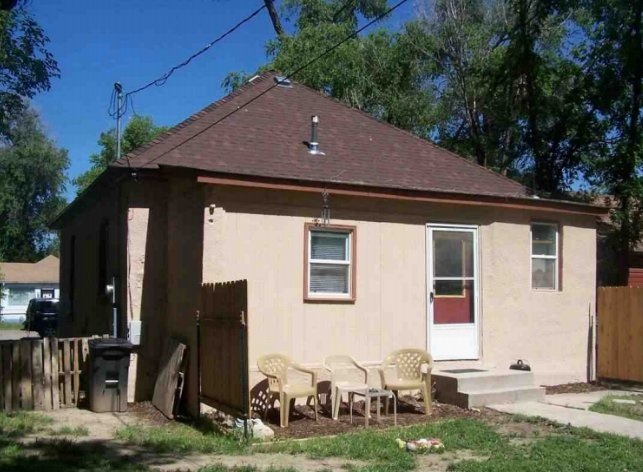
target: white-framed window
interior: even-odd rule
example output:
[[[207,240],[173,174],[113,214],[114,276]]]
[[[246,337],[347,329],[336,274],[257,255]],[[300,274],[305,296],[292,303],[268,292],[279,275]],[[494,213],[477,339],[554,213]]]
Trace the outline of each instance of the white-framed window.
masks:
[[[558,290],[559,284],[559,229],[557,223],[533,222],[531,225],[531,282],[532,289],[541,290]]]
[[[306,225],[305,278],[304,297],[308,300],[327,300],[352,301],[355,297],[355,262],[354,258],[355,244],[355,231],[354,227],[334,226],[328,226],[320,227],[312,225]]]
[[[27,306],[30,300],[36,297],[36,291],[35,287],[18,287],[14,286],[7,289],[8,294],[7,297],[7,306]]]

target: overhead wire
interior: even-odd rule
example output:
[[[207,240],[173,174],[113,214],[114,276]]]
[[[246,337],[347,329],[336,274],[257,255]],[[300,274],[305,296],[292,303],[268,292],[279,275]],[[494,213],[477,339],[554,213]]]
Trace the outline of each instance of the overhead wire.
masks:
[[[231,34],[256,16],[267,7],[264,4],[249,15],[240,21],[225,32],[213,40],[198,51],[179,64],[174,66],[164,74],[158,78],[138,88],[128,92],[124,95],[127,97],[133,95],[153,86],[160,86],[164,85],[174,72],[181,68],[186,66],[194,59],[206,52],[213,46]]]
[[[198,51],[180,63],[174,66],[161,76],[136,89],[125,93],[124,96],[123,107],[118,109],[116,93],[113,89],[108,108],[108,116],[118,119],[122,118],[127,113],[128,103],[132,103],[131,96],[153,86],[163,86],[172,75],[178,70],[188,65],[193,60],[206,52],[216,44],[224,39],[260,13],[267,6],[264,4],[230,28],[222,34],[210,42]]]
[[[184,144],[188,141],[197,137],[228,118],[240,110],[244,108],[294,76],[320,59],[331,53],[344,44],[358,35],[363,31],[387,16],[401,6],[410,0],[400,0],[400,1],[355,31],[345,37],[340,41],[287,74],[282,79],[236,108],[226,114],[195,134],[183,140],[154,158],[140,165],[136,165],[135,168],[139,169],[155,162],[167,154]],[[128,167],[130,167],[129,157],[125,156],[127,160]],[[354,0],[348,0],[347,4],[352,2]],[[346,7],[346,4],[341,9]]]
[[[198,51],[179,64],[173,67],[160,77],[136,89],[124,94],[122,105],[120,99],[114,87],[112,91],[107,111],[109,116],[118,120],[125,116],[130,106],[135,115],[136,115],[132,96],[153,86],[163,86],[167,81],[177,70],[188,65],[191,61],[204,53],[238,29],[259,14],[262,10],[266,8],[265,2],[263,5],[244,18]],[[128,157],[127,162],[129,168],[130,162]]]

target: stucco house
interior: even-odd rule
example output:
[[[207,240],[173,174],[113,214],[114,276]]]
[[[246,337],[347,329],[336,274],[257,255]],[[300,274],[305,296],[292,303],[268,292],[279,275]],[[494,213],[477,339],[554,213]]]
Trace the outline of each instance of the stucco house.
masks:
[[[18,323],[24,321],[29,301],[33,298],[59,298],[59,261],[57,257],[50,255],[37,262],[33,263],[20,263],[0,262],[0,285],[2,285],[2,297],[0,301],[0,316],[3,321]]]
[[[374,366],[390,351],[402,347],[426,348],[441,366],[479,366],[507,368],[516,358],[528,359],[540,384],[585,380],[588,360],[588,325],[594,313],[596,278],[596,219],[606,210],[590,205],[538,198],[518,183],[299,84],[265,73],[112,165],[60,215],[54,225],[61,233],[62,332],[70,336],[113,331],[112,308],[104,286],[116,281],[116,333],[126,337],[129,325],[141,330],[136,370],[136,398],[149,398],[162,345],[167,336],[178,336],[194,347],[194,320],[201,283],[248,279],[249,363],[269,352],[283,352],[305,365],[318,367],[326,354],[345,353]],[[195,351],[191,349],[188,377],[195,378]],[[194,406],[197,392],[187,391],[188,401]],[[262,377],[252,369],[252,383]]]

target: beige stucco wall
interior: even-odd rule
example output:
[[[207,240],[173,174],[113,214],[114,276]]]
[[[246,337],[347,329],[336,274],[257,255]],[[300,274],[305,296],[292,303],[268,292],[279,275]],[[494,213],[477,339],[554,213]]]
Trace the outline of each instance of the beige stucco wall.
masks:
[[[319,195],[208,186],[204,200],[203,282],[247,279],[249,289],[249,355],[253,382],[261,379],[254,368],[258,356],[271,352],[282,352],[305,364],[319,366],[324,356],[335,353],[351,354],[361,361],[375,365],[390,351],[402,347],[430,348],[427,344],[425,223],[458,223],[479,225],[481,305],[480,315],[481,349],[480,366],[505,368],[517,358],[529,359],[540,382],[549,383],[586,379],[588,315],[594,312],[595,288],[595,234],[593,218],[541,212],[341,197],[331,197],[332,223],[357,226],[357,298],[354,304],[308,303],[303,302],[304,224],[319,216],[322,199]],[[557,292],[537,292],[530,289],[530,224],[532,220],[558,221],[562,229],[562,290]]]
[[[130,385],[135,387],[129,389],[130,399],[147,400],[151,397],[164,341],[167,336],[166,316],[167,306],[167,236],[168,232],[167,203],[168,184],[161,180],[142,180],[129,183],[128,189],[126,246],[127,250],[126,260],[127,270],[126,301],[124,308],[127,322],[141,321],[140,343],[130,365]]]
[[[167,199],[167,219],[168,223],[167,238],[167,295],[166,336],[174,337],[188,346],[188,363],[185,381],[184,399],[190,413],[196,414],[198,410],[196,332],[196,312],[199,307],[199,297],[202,280],[203,232],[203,187],[196,185],[195,179],[173,179],[170,183]]]
[[[101,194],[101,199],[85,202],[84,208],[78,210],[75,217],[65,224],[61,231],[61,311],[59,336],[84,336],[112,334],[112,306],[108,297],[97,295],[98,276],[99,231],[102,220],[110,222],[106,263],[106,279],[110,282],[112,274],[119,278],[118,290],[119,336],[126,337],[130,320],[142,320],[141,345],[131,359],[128,395],[130,401],[150,399],[157,370],[162,343],[166,336],[165,332],[167,280],[166,262],[167,256],[167,184],[161,180],[129,180]],[[70,301],[71,271],[71,237],[75,237],[74,301]]]
[[[184,396],[192,413],[197,411],[196,391],[193,387],[196,383],[196,331],[195,316],[201,279],[201,264],[202,252],[201,243],[203,223],[202,202],[202,188],[192,179],[175,178],[168,181],[139,181],[130,188],[127,208],[127,259],[128,275],[126,313],[128,321],[141,320],[141,341],[130,368],[130,385],[135,385],[135,392],[130,388],[129,395],[137,400],[147,400],[151,399],[164,345],[168,338],[173,337],[188,345],[188,369]]]
[[[108,333],[111,323],[111,306],[97,296],[98,229],[103,218],[110,219],[108,272],[128,281],[120,286],[121,336],[125,336],[128,320],[142,320],[141,346],[133,364],[130,393],[138,400],[150,398],[164,340],[173,335],[189,345],[189,366],[185,396],[192,412],[196,409],[195,319],[200,283],[247,279],[249,290],[249,358],[252,372],[251,385],[263,378],[255,370],[257,356],[271,352],[284,352],[306,365],[318,367],[326,354],[347,353],[375,367],[389,351],[402,347],[428,348],[426,302],[426,223],[474,224],[479,226],[481,305],[480,309],[481,355],[475,365],[504,368],[517,358],[529,359],[540,383],[554,383],[586,379],[588,317],[594,313],[595,287],[595,234],[593,217],[542,212],[331,196],[332,223],[357,226],[357,298],[354,304],[310,303],[303,302],[304,225],[320,215],[321,195],[196,184],[194,177],[129,181],[78,213],[61,231],[61,289],[64,308],[60,326],[63,336]],[[529,223],[533,220],[557,221],[561,226],[563,275],[561,292],[537,292],[530,289]],[[72,318],[69,297],[69,245],[72,234],[76,237],[76,290]]]
[[[61,264],[60,268],[61,312],[59,320],[59,336],[81,336],[112,333],[112,307],[109,297],[98,293],[99,267],[99,234],[102,221],[108,222],[109,229],[105,275],[105,280],[110,281],[112,276],[124,277],[122,262],[124,255],[121,243],[124,233],[124,222],[120,211],[126,196],[117,188],[112,188],[104,193],[100,200],[90,201],[82,208],[78,210],[77,216],[60,230]],[[71,268],[72,238],[75,238],[74,257],[74,269]],[[72,274],[74,278],[74,301],[71,300]],[[120,291],[119,300],[124,296],[124,292]]]

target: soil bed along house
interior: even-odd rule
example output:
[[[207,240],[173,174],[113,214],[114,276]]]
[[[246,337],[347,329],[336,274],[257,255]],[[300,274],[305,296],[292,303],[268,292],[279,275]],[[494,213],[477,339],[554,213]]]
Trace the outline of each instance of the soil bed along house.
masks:
[[[390,351],[400,348],[425,348],[436,361],[435,369],[461,367],[505,369],[518,358],[529,359],[538,384],[587,380],[589,324],[594,313],[596,218],[606,210],[589,205],[536,198],[522,185],[296,83],[285,83],[272,73],[265,73],[114,164],[59,216],[54,225],[61,233],[61,335],[115,332],[120,336],[141,332],[136,357],[131,370],[132,399],[150,399],[163,341],[173,336],[188,344],[189,360],[185,394],[191,413],[198,406],[195,314],[200,307],[201,284],[247,279],[247,349],[241,369],[250,371],[248,388],[260,392],[263,378],[256,370],[257,357],[278,351],[305,365],[318,370],[325,355],[348,354],[370,367],[376,367]],[[116,319],[104,287],[114,281],[116,288]],[[378,385],[376,370],[371,370],[371,383]],[[311,115],[318,130],[311,136]]]

